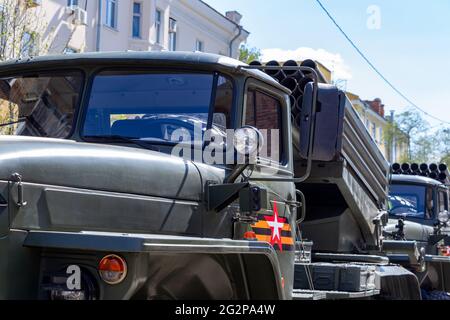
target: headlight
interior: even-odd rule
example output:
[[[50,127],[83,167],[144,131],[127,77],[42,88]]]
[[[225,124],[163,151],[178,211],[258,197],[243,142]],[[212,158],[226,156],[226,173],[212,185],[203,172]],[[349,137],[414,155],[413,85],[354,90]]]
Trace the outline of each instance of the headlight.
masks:
[[[67,285],[68,277],[65,269],[59,272],[47,274],[43,277],[42,289],[47,292],[46,297],[52,300],[97,300],[99,296],[99,292],[97,282],[90,272],[83,268],[81,268],[80,283],[80,288],[72,288]]]
[[[264,139],[260,131],[252,126],[246,126],[236,130],[234,136],[234,146],[237,152],[243,155],[250,156],[256,156],[258,152],[263,148]]]
[[[449,220],[449,212],[447,211],[443,211],[438,214],[438,220],[442,223],[444,224],[448,222]]]
[[[66,290],[52,289],[50,292],[50,299],[53,300],[87,300],[85,292],[80,290],[81,291],[72,291]]]

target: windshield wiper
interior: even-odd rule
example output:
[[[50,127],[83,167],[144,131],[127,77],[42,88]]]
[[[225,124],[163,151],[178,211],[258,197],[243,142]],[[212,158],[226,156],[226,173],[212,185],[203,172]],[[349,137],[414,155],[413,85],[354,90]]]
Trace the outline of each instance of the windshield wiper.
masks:
[[[160,151],[160,150],[152,145],[150,141],[141,140],[138,138],[134,137],[130,137],[118,135],[103,135],[99,136],[85,136],[83,137],[93,141],[97,140],[110,142],[124,142],[137,145],[145,149],[151,150],[154,151]]]
[[[31,124],[35,130],[37,130],[39,134],[43,137],[47,137],[48,135],[45,131],[40,125],[39,123],[35,121],[32,115],[28,115],[30,116],[23,116],[25,117],[18,118],[18,120],[6,123],[0,124],[0,127],[3,127],[12,125],[24,122]]]
[[[27,121],[27,118],[25,117],[21,117],[23,118],[19,118],[18,120],[6,123],[4,123],[0,124],[0,127],[3,127],[12,125]]]

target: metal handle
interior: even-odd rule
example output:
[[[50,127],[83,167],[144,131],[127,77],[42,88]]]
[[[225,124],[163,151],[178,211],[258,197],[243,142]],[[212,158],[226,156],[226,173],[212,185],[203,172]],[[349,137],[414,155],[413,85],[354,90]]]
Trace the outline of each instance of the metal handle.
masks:
[[[14,173],[11,177],[11,181],[17,183],[17,189],[18,199],[16,203],[17,206],[19,207],[23,207],[27,205],[27,203],[28,202],[24,201],[23,191],[22,176],[18,173]]]

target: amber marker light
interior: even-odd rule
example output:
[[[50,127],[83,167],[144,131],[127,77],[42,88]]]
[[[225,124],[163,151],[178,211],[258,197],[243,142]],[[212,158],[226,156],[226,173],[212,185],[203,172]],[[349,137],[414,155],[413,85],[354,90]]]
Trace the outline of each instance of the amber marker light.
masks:
[[[124,280],[126,276],[127,272],[127,265],[124,259],[117,255],[111,254],[102,258],[99,264],[98,268],[99,274],[102,280],[108,284],[114,285],[118,284]]]

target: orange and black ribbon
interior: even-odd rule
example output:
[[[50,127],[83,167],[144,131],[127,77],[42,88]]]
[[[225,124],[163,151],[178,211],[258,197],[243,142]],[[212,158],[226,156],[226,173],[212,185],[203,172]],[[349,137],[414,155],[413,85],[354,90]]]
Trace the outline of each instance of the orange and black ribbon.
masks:
[[[253,231],[256,235],[256,239],[259,241],[264,241],[269,243],[273,246],[275,250],[284,251],[294,250],[294,240],[293,240],[291,227],[289,223],[286,218],[278,217],[278,213],[274,211],[274,216],[262,214],[258,215],[258,221],[251,226]],[[273,222],[275,218],[277,223],[275,226],[279,227],[278,234],[273,226],[274,224]]]

